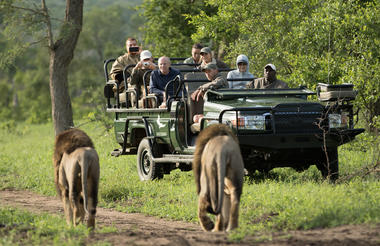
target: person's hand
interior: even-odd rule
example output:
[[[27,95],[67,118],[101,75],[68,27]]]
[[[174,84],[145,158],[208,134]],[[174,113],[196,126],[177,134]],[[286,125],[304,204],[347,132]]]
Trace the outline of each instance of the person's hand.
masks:
[[[139,61],[136,65],[135,68],[137,69],[141,69],[145,66],[143,66],[143,61]]]
[[[157,67],[153,62],[149,61],[149,66],[147,68],[151,70],[155,70]]]
[[[194,114],[193,121],[195,123],[199,123],[204,116],[203,114],[196,114],[195,116]]]
[[[161,108],[166,108],[166,102],[164,102],[158,107]]]
[[[201,90],[200,89],[197,95],[196,100],[197,101],[199,101],[202,97],[203,99],[204,94],[205,93]]]
[[[199,101],[200,97],[204,98],[203,97],[204,93],[202,90],[198,89],[192,93],[191,98],[193,101]]]

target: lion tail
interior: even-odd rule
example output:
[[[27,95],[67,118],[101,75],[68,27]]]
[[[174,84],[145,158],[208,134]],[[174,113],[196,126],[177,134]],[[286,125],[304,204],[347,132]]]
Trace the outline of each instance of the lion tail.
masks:
[[[216,160],[217,172],[215,176],[216,180],[215,185],[215,189],[211,189],[211,201],[213,209],[215,214],[219,214],[220,213],[224,197],[224,179],[226,175],[226,158],[225,153],[218,153]]]
[[[84,154],[80,160],[81,160],[80,167],[81,165],[81,172],[82,186],[83,196],[84,208],[87,214],[88,214],[88,208],[87,210],[88,204],[88,188],[87,184],[88,172],[89,165],[84,164],[87,163],[85,162],[89,163],[88,157],[86,152],[84,152]]]

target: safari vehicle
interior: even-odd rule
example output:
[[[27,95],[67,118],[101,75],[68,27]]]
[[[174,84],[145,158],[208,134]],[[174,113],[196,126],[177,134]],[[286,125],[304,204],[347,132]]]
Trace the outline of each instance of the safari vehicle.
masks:
[[[299,171],[305,170],[311,165],[316,165],[323,177],[328,177],[332,180],[338,179],[338,154],[337,147],[352,140],[365,129],[354,129],[354,114],[351,102],[356,97],[352,84],[335,85],[319,84],[317,92],[312,91],[304,87],[288,89],[233,90],[229,89],[209,90],[205,93],[204,116],[200,123],[200,131],[211,124],[220,123],[227,124],[238,137],[246,171],[251,174],[256,171],[267,172],[276,167],[291,167]],[[182,92],[183,88],[187,88],[188,94],[201,83],[207,82],[203,74],[195,69],[182,70],[184,74],[183,78],[179,77],[169,83],[175,83],[175,96],[167,99],[168,108],[154,108],[128,107],[128,103],[119,102],[120,95],[114,99],[114,94],[110,88],[115,85],[113,81],[108,80],[107,65],[105,63],[105,72],[106,78],[105,95],[107,99],[107,112],[115,114],[114,127],[116,140],[122,148],[112,151],[113,156],[137,154],[137,166],[138,174],[141,180],[151,180],[159,178],[176,168],[186,171],[190,170],[198,132],[191,132],[192,117],[188,100]],[[155,97],[147,94],[146,100],[150,100]],[[128,90],[125,94],[134,93]],[[128,94],[123,96],[128,99]]]

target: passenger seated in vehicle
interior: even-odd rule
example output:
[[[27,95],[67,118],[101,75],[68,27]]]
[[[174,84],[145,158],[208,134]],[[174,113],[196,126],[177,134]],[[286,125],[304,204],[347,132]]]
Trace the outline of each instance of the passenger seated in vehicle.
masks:
[[[118,57],[113,64],[110,73],[110,77],[114,80],[115,80],[120,84],[119,91],[120,92],[124,91],[124,84],[120,82],[124,81],[123,75],[123,71],[126,66],[130,65],[134,65],[138,63],[139,61],[140,48],[137,44],[137,40],[131,37],[126,40],[126,50],[127,52],[123,55]],[[127,72],[131,73],[132,69],[131,67]]]
[[[200,54],[201,50],[203,47],[201,44],[197,43],[192,46],[192,50],[191,52],[192,56],[184,60],[184,63],[187,64],[200,64],[201,62],[201,58]]]
[[[218,68],[229,68],[227,64],[221,61],[214,58],[213,57],[211,49],[208,47],[203,47],[200,53],[202,62],[201,64],[201,68],[207,64],[211,63],[216,64]]]
[[[243,54],[242,54],[237,57],[236,63],[237,69],[235,70],[230,71],[227,75],[227,79],[241,79],[239,78],[247,79],[255,79],[254,75],[249,72],[249,61],[247,56]],[[246,81],[228,81],[229,87],[229,88],[236,89],[245,89],[247,84],[250,82],[248,80]]]
[[[247,88],[260,89],[284,89],[289,88],[286,82],[277,79],[276,74],[276,69],[275,65],[271,64],[267,64],[264,68],[264,77],[256,79],[252,81],[247,84]]]
[[[166,105],[164,101],[164,96],[165,88],[167,83],[172,80],[178,75],[180,75],[180,71],[176,69],[171,67],[170,57],[163,56],[159,58],[158,63],[158,68],[160,68],[155,70],[151,73],[150,82],[150,93],[152,93],[156,95],[158,100],[158,105],[160,105],[160,107],[166,107]],[[168,91],[169,95],[165,95],[169,97],[173,95],[173,84],[169,85]]]
[[[191,115],[194,123],[199,123],[203,115],[203,106],[204,102],[203,98],[207,90],[210,89],[228,88],[228,82],[219,72],[217,65],[213,63],[209,63],[202,67],[202,71],[204,71],[207,78],[210,82],[202,85],[195,91],[191,94],[190,107],[192,111]],[[196,131],[198,129],[193,129],[197,125],[192,126],[192,132]]]
[[[157,65],[153,63],[153,58],[152,54],[149,50],[145,50],[140,53],[140,60],[132,70],[131,75],[128,79],[128,85],[130,88],[134,88],[138,92],[139,98],[139,104],[141,108],[143,104],[141,99],[145,96],[144,78],[144,74],[148,71],[157,69]],[[134,107],[136,100],[135,95],[131,94],[132,107],[133,105]],[[149,85],[149,81],[147,81],[148,86]]]

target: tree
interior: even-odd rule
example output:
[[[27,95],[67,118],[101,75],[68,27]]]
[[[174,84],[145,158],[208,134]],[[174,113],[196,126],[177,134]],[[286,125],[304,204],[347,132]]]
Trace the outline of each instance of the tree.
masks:
[[[73,116],[71,102],[68,87],[68,72],[69,66],[74,56],[74,51],[82,28],[83,10],[83,0],[66,0],[66,9],[64,19],[58,24],[57,39],[54,39],[55,34],[53,20],[49,13],[45,0],[41,0],[41,6],[22,1],[8,0],[0,2],[0,9],[4,15],[4,23],[11,38],[17,41],[13,49],[17,56],[30,45],[37,42],[47,46],[49,51],[50,58],[49,63],[49,82],[52,110],[52,116],[56,135],[57,134],[73,126]],[[26,38],[20,38],[20,31],[26,35],[41,38],[36,40],[25,42]],[[41,35],[41,30],[44,30],[45,35]]]
[[[142,15],[145,19],[145,24],[142,30],[143,30],[146,44],[145,46],[158,56],[164,55],[174,57],[183,57],[190,54],[192,43],[191,36],[196,30],[194,25],[189,22],[186,16],[199,14],[202,11],[208,14],[212,14],[216,12],[216,8],[207,6],[204,0],[191,1],[187,0],[144,0],[142,5],[137,8],[142,10]]]
[[[254,75],[261,76],[263,67],[267,63],[274,63],[278,69],[279,77],[285,79],[293,88],[304,84],[313,90],[319,82],[334,84],[353,83],[359,94],[355,102],[364,114],[367,125],[372,130],[379,125],[380,85],[379,81],[380,73],[378,68],[380,63],[380,0],[360,1],[356,0],[340,1],[327,0],[323,1],[312,0],[308,1],[296,0],[208,0],[207,3],[217,8],[218,12],[212,15],[202,12],[198,15],[188,16],[191,24],[196,27],[196,32],[192,36],[195,41],[210,37],[221,46],[226,47],[227,59],[233,60],[241,53],[247,54],[251,61],[250,68]]]

